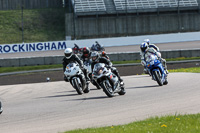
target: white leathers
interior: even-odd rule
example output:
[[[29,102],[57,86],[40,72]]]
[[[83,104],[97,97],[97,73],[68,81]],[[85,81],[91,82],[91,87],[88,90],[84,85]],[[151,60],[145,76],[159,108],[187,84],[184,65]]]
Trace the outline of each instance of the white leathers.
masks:
[[[149,60],[149,56],[152,54],[153,54],[157,55],[158,59],[161,59],[161,53],[156,51],[155,49],[151,47],[147,47],[147,48],[143,53],[142,51],[140,52],[141,60],[141,64],[144,66],[146,66],[146,61]]]

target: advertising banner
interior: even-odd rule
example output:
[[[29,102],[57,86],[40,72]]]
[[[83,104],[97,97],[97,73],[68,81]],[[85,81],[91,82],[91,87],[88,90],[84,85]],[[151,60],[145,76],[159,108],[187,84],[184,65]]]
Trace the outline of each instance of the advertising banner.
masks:
[[[60,50],[65,49],[67,48],[66,41],[58,41],[54,42],[42,42],[32,43],[16,44],[10,44],[0,45],[0,53],[8,53],[25,52],[30,52],[39,51],[56,50]]]

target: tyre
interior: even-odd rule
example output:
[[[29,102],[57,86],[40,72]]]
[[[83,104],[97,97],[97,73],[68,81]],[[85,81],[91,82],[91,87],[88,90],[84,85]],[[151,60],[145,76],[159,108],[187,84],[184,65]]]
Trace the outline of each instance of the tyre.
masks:
[[[103,89],[103,90],[108,97],[114,97],[114,92],[110,83],[108,82],[110,81],[104,80],[101,85]]]
[[[121,91],[117,94],[121,95],[124,95],[126,92],[124,87],[121,87]]]
[[[168,83],[168,81],[166,77],[164,84],[163,82],[163,85],[167,85]]]
[[[90,89],[89,88],[89,84],[87,84],[86,87],[83,92],[85,93],[89,93]]]
[[[74,85],[74,87],[79,95],[82,95],[83,93],[82,88],[79,84],[77,80],[78,79],[73,79]]]
[[[1,102],[0,103],[0,115],[3,111],[3,110]]]
[[[153,73],[157,82],[161,87],[163,84],[161,80],[160,73],[159,75],[158,71],[153,71]]]

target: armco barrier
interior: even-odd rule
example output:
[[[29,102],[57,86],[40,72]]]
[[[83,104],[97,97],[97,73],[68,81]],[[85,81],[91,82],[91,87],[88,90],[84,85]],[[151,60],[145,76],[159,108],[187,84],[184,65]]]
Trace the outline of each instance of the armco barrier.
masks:
[[[1,58],[0,61],[0,67],[11,67],[26,66],[43,65],[60,64],[62,63],[63,56],[49,56],[45,57],[37,57],[21,58],[17,58],[5,59]],[[167,59],[168,58],[187,57],[200,57],[200,49],[191,49],[189,50],[175,50],[165,51],[161,51],[162,57],[163,58]],[[108,54],[112,62],[113,61],[119,61],[136,60],[140,60],[140,53],[138,52],[128,52],[124,53],[110,53]]]

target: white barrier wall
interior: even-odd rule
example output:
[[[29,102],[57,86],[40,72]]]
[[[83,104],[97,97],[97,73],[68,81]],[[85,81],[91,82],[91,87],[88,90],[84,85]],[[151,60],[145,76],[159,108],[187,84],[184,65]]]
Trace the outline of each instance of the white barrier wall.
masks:
[[[105,47],[115,46],[132,45],[138,45],[142,43],[144,39],[151,39],[149,40],[153,43],[163,43],[176,42],[193,41],[200,40],[200,32],[189,32],[185,33],[181,33],[165,34],[153,35],[137,36],[127,37],[107,38],[90,39],[80,40],[71,40],[65,41],[45,42],[30,43],[18,44],[10,44],[0,45],[0,54],[2,53],[6,53],[25,52],[44,51],[51,50],[61,50],[66,48],[69,47],[71,48],[74,47],[74,43],[78,44],[81,47],[90,47],[97,41]]]
[[[23,58],[19,58],[1,59],[0,57],[0,67],[5,67],[22,66],[26,66],[43,65],[59,64],[63,64],[62,63],[63,56],[49,56],[47,57],[37,57]],[[169,58],[186,57],[200,57],[200,49],[192,49],[190,50],[181,50],[165,51],[161,51],[162,55],[162,57],[166,59]],[[140,60],[140,56],[139,52],[126,52],[122,53],[111,53],[107,55],[109,56],[111,61],[123,61],[136,60]]]

